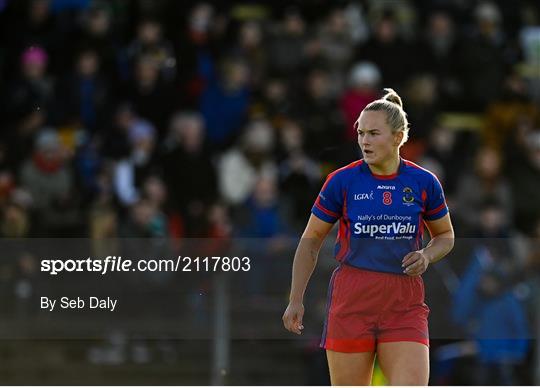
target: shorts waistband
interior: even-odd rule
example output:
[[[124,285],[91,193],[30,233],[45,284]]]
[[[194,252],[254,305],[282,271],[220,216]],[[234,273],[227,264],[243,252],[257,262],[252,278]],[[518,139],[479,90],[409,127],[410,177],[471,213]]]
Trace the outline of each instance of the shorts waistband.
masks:
[[[355,270],[364,271],[369,273],[378,274],[389,275],[398,277],[403,278],[408,278],[409,276],[405,274],[401,274],[392,272],[378,271],[371,269],[355,266],[349,263],[340,263],[340,266],[348,267]]]

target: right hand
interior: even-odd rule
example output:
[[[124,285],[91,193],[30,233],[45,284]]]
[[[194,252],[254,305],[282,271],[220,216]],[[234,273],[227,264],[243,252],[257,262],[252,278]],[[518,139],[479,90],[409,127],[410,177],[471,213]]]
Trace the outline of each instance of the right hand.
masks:
[[[304,312],[304,307],[302,303],[295,303],[291,302],[287,307],[284,313],[282,318],[284,326],[287,330],[300,335],[304,327],[302,323]]]

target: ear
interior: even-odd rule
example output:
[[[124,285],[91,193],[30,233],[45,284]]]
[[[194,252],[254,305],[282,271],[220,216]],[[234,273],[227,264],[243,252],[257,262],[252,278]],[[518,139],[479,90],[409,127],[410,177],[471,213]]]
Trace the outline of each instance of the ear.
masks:
[[[404,132],[402,131],[398,131],[394,136],[394,146],[398,147],[401,143],[403,139],[404,135]]]

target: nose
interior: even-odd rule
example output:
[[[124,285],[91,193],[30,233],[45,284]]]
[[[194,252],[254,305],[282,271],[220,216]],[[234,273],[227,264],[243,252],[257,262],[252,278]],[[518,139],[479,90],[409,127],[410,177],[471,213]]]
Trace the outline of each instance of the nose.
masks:
[[[359,136],[359,141],[360,145],[365,146],[365,145],[369,145],[369,141],[368,136],[367,134],[362,135],[364,136]]]

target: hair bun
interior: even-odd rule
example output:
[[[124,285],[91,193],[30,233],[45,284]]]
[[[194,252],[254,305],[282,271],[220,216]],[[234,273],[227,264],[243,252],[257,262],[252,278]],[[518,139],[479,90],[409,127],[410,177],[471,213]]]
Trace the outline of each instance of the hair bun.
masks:
[[[383,97],[382,99],[393,103],[397,105],[401,108],[403,108],[403,105],[402,100],[395,90],[391,88],[383,88],[386,93]]]

